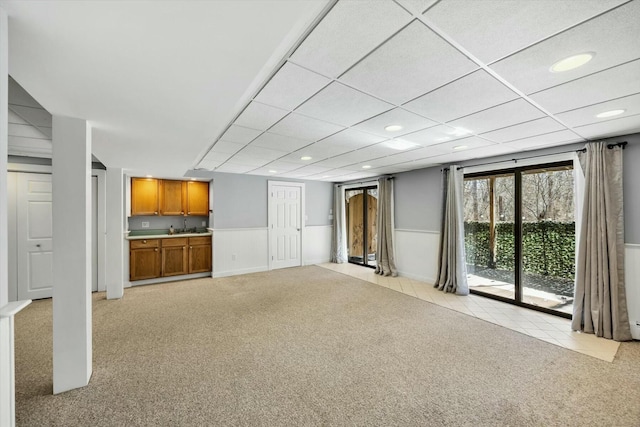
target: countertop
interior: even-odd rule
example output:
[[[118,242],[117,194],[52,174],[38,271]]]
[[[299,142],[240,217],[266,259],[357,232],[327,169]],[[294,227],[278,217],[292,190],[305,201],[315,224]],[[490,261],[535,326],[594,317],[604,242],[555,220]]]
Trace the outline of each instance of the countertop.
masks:
[[[199,237],[211,236],[213,234],[211,229],[206,228],[205,231],[199,231],[191,233],[177,233],[172,235],[168,234],[168,230],[135,230],[127,232],[126,233],[125,239],[130,240],[135,240],[167,238]]]

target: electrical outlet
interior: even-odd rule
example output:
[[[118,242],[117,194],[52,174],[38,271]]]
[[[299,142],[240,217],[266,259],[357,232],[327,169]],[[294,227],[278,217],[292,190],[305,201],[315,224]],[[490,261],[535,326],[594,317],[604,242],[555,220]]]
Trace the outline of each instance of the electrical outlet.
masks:
[[[235,261],[236,259],[236,254],[232,254],[231,257],[232,261]]]
[[[149,222],[142,222],[141,224],[142,228],[149,228]]]
[[[206,226],[206,221],[202,221],[201,225],[204,227]]]

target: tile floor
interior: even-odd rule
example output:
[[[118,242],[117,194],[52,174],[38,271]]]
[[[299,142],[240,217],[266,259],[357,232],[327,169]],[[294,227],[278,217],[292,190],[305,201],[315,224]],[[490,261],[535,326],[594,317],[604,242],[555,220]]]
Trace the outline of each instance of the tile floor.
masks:
[[[373,269],[346,263],[342,264],[324,263],[319,266],[404,293],[413,297],[451,309],[510,329],[565,348],[609,362],[613,361],[619,346],[618,342],[586,334],[572,331],[570,327],[570,320],[497,301],[475,295],[459,296],[438,291],[430,284],[403,277],[388,277],[376,275]]]

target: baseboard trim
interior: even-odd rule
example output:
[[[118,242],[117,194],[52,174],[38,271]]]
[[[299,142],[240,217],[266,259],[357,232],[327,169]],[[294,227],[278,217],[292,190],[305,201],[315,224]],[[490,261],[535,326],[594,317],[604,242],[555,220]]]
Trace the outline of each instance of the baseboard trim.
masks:
[[[232,276],[245,274],[261,272],[268,271],[268,266],[262,266],[256,267],[251,268],[234,270],[230,270],[218,272],[213,272],[213,277],[216,278]]]
[[[404,277],[414,280],[420,281],[423,282],[430,284],[434,284],[435,282],[435,278],[432,278],[420,275],[413,274],[401,271],[398,271],[398,275]]]
[[[306,260],[303,265],[307,266],[310,265],[314,265],[318,264],[329,263],[330,262],[330,258],[325,258],[327,259],[322,259]]]
[[[129,286],[123,286],[126,287],[134,287],[140,285],[156,284],[186,280],[198,278],[212,277],[212,272],[206,272],[204,273],[197,273],[185,275],[173,276],[142,280],[132,281],[128,281]]]

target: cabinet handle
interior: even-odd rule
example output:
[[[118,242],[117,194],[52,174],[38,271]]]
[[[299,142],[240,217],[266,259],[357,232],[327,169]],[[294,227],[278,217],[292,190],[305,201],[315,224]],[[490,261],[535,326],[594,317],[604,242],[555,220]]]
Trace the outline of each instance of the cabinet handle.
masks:
[[[158,214],[157,210],[155,213],[154,211],[154,215],[158,215]]]
[[[145,244],[148,242],[145,240],[143,240],[142,243]]]
[[[190,246],[189,249],[192,249],[194,247]]]
[[[187,212],[188,215],[192,214],[190,213],[192,212]]]
[[[184,215],[184,211],[181,211],[181,214]]]
[[[156,252],[158,252],[158,249],[156,248],[153,250]]]

